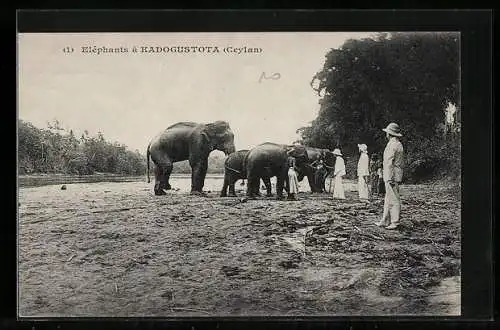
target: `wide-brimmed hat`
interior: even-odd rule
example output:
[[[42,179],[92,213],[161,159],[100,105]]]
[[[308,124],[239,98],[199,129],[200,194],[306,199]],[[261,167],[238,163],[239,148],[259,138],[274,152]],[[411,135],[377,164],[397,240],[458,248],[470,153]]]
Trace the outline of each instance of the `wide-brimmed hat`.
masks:
[[[389,134],[395,136],[400,137],[403,135],[400,133],[400,129],[398,124],[394,123],[390,123],[385,129],[381,129],[384,131]]]
[[[367,152],[367,145],[365,144],[358,144],[358,146],[359,150],[363,152]]]
[[[333,152],[332,152],[333,154],[338,156],[342,156],[340,149],[336,148],[336,150],[335,148]]]

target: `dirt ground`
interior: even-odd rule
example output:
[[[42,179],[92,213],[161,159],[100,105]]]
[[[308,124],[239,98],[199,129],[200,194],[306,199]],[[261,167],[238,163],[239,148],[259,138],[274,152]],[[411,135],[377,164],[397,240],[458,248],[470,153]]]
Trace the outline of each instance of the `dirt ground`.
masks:
[[[359,202],[353,182],[346,182],[346,201],[333,200],[330,194],[312,194],[307,192],[307,184],[302,182],[298,201],[278,201],[272,198],[243,201],[238,198],[220,198],[221,178],[206,179],[207,198],[188,195],[189,178],[171,178],[173,189],[165,196],[153,196],[153,183],[139,182],[68,183],[63,191],[59,185],[19,188],[18,258],[19,284],[19,315],[43,317],[64,316],[244,316],[279,315],[460,315],[460,190],[446,185],[402,185],[402,227],[394,232],[373,225],[381,216],[383,204],[382,196],[367,203]],[[242,198],[245,187],[237,184],[237,191]]]

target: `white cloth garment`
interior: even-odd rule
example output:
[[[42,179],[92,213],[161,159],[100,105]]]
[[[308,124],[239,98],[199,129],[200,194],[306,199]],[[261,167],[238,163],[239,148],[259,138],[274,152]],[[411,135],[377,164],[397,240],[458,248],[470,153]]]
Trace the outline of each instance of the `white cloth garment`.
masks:
[[[368,193],[369,195],[367,179],[366,181],[364,176],[368,177],[369,175],[369,158],[366,152],[362,152],[359,159],[358,164],[357,172],[358,178],[358,186],[359,198],[362,199],[367,199],[369,198]]]
[[[402,169],[403,165],[403,147],[399,139],[395,137],[391,137],[388,142],[384,151],[383,158],[383,177],[385,182],[390,181],[394,181],[399,183],[402,181],[403,171]]]
[[[401,203],[399,191],[399,184],[395,182],[391,184],[385,181],[385,189],[386,191],[384,203],[384,209],[383,213],[382,220],[383,225],[399,225],[399,219],[401,207]]]
[[[299,183],[298,180],[297,175],[293,167],[290,167],[288,171],[289,187],[289,193],[292,194],[297,194],[299,189],[298,187]]]
[[[399,185],[402,180],[403,172],[402,168],[403,162],[403,147],[400,141],[395,137],[391,137],[384,151],[383,160],[383,177],[386,191],[384,203],[384,212],[382,218],[382,223],[385,224],[391,223],[391,225],[398,225],[400,218],[401,203],[399,191]]]
[[[344,199],[345,199],[344,189],[343,185],[342,178],[346,173],[345,168],[345,164],[343,158],[339,156],[337,156],[335,164],[334,175],[335,180],[334,187],[333,198]]]

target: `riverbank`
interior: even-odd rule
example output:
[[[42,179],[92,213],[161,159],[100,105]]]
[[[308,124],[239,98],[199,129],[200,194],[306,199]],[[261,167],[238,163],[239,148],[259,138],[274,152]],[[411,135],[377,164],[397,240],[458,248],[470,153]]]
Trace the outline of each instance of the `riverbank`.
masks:
[[[43,174],[21,175],[18,176],[18,187],[35,187],[49,185],[64,184],[85,183],[108,182],[136,182],[147,181],[147,176],[145,175],[137,176],[123,175],[107,173],[98,173],[90,175],[84,175],[52,174]],[[190,174],[177,173],[171,175],[171,177],[182,178],[192,177]],[[207,174],[206,178],[216,178],[223,177],[223,174]],[[154,176],[151,176],[151,181],[154,182]]]

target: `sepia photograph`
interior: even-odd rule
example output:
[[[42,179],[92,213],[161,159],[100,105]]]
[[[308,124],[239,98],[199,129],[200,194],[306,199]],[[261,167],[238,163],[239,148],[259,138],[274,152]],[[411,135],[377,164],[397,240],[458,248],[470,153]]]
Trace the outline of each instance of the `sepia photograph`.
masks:
[[[461,101],[460,32],[343,32],[17,33],[18,86],[17,159],[18,192],[17,245],[17,317],[139,317],[450,316],[461,316]]]

